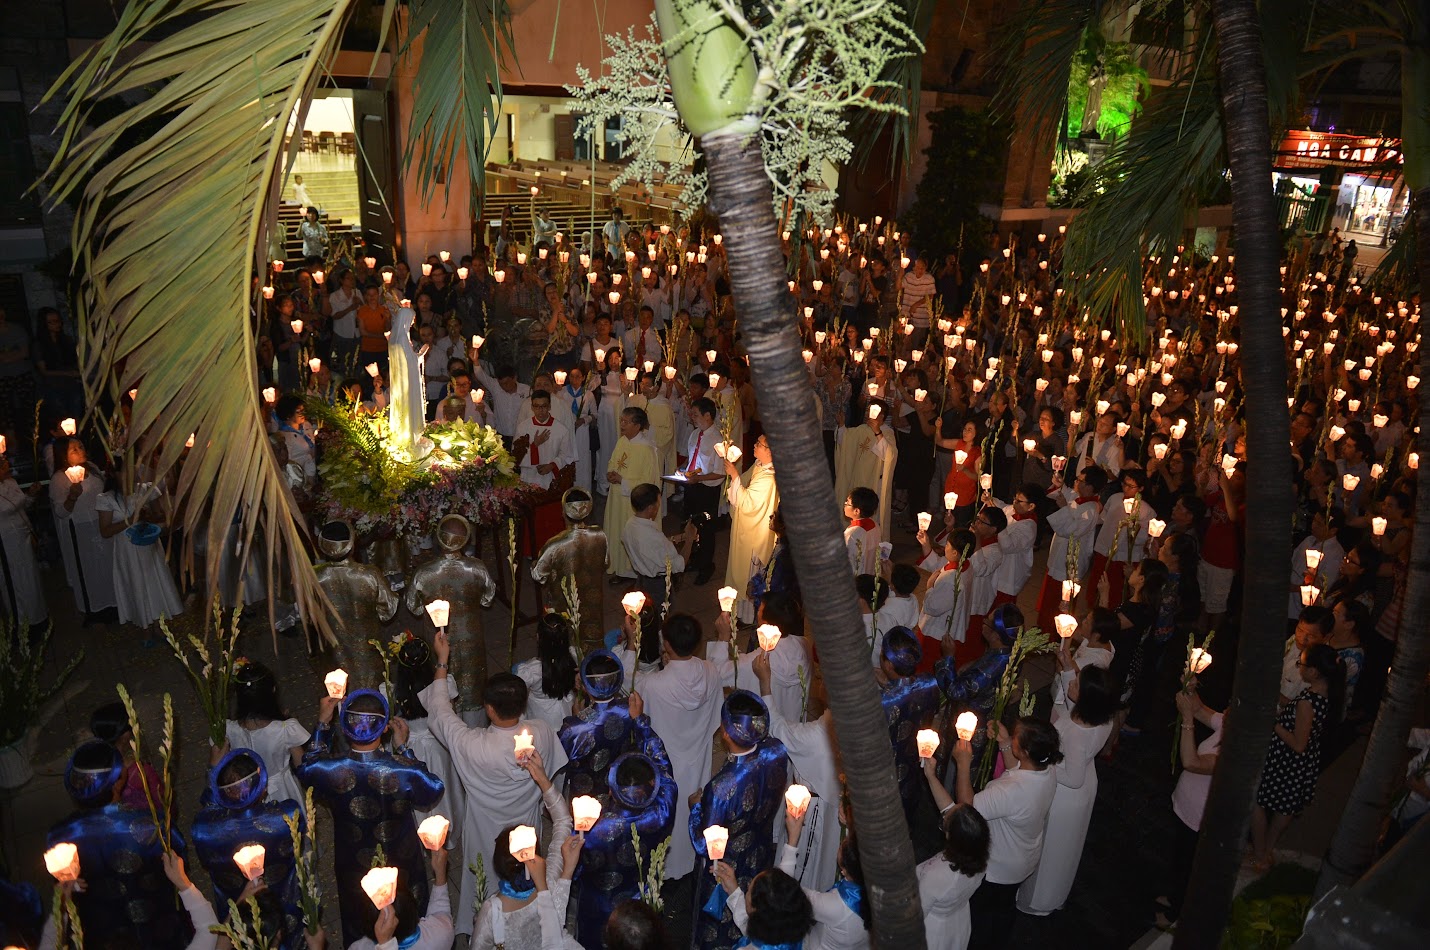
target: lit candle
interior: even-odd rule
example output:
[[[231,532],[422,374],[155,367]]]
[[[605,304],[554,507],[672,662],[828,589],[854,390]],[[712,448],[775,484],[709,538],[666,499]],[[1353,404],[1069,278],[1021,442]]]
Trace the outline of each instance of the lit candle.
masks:
[[[978,720],[976,714],[971,711],[966,711],[958,715],[955,721],[955,730],[959,739],[965,741],[971,740],[978,726]]]
[[[534,751],[534,740],[532,735],[528,729],[525,728],[514,736],[514,754],[518,763],[522,762],[527,755]]]
[[[1360,481],[1359,477],[1348,473],[1343,476],[1342,482],[1344,491],[1351,492],[1356,490]]]
[[[737,463],[742,456],[742,451],[738,446],[730,445],[726,451],[726,460],[732,464]]]
[[[1036,447],[1036,440],[1031,438],[1023,439],[1023,447],[1024,451],[1030,453],[1034,451]]]
[[[263,876],[266,850],[261,844],[250,844],[239,848],[233,855],[233,860],[246,879],[251,882],[259,879]]]
[[[1131,515],[1133,512],[1136,502],[1136,498],[1123,498],[1123,504],[1124,510],[1126,514]]]
[[[1059,455],[1055,455],[1051,457],[1052,470],[1055,472],[1060,472],[1066,467],[1067,458]]]
[[[315,374],[319,372],[323,363],[320,358],[314,357],[309,360],[308,363],[311,373]]]
[[[424,277],[430,276],[432,272],[432,265],[429,263],[423,263],[421,266],[421,271]]]
[[[639,375],[639,369],[634,366],[625,368],[624,375],[628,382],[635,382]]]
[[[1209,651],[1202,648],[1193,648],[1190,655],[1188,663],[1188,668],[1191,673],[1195,675],[1201,673],[1211,665],[1212,660],[1212,656]]]
[[[553,378],[554,382],[557,386],[561,386],[565,385],[568,377],[567,371],[563,370],[556,370],[553,374]]]
[[[918,524],[921,531],[927,532],[931,526],[932,520],[932,514],[929,512],[920,512],[917,516]]]
[[[1386,518],[1377,516],[1372,518],[1372,528],[1374,536],[1384,536],[1388,523]]]
[[[345,695],[348,676],[345,670],[338,668],[328,673],[324,681],[329,697],[341,700]]]
[[[196,443],[196,433],[191,433],[185,443],[185,448],[193,448]]]
[[[643,610],[646,602],[646,595],[640,591],[633,591],[626,594],[621,601],[621,605],[628,615],[633,618],[638,618]]]
[[[1303,606],[1311,606],[1316,602],[1320,595],[1320,589],[1313,584],[1303,584],[1300,588],[1301,598]]]
[[[728,828],[718,825],[713,825],[704,829],[703,834],[706,842],[708,855],[712,861],[718,861],[724,858],[729,836]]]
[[[1060,638],[1065,640],[1071,638],[1077,630],[1078,624],[1077,618],[1073,615],[1069,613],[1059,613],[1054,618],[1054,623],[1057,634]]]
[[[1168,450],[1168,445],[1165,443],[1159,443],[1153,446],[1153,454],[1156,459],[1161,460],[1165,458]]]
[[[1081,589],[1081,585],[1070,579],[1066,579],[1061,582],[1062,601],[1066,602],[1070,602],[1076,598],[1079,594]]]
[[[435,627],[441,630],[447,626],[450,613],[450,603],[446,600],[437,599],[426,604],[425,609]]]
[[[959,466],[964,465],[968,457],[968,452],[963,449],[957,449],[954,453],[955,462]]]
[[[77,430],[76,420],[73,418],[66,418],[60,421],[60,427],[64,435],[69,436],[74,436]]]
[[[882,409],[880,405],[876,404],[872,404],[869,408],[869,415],[871,419],[878,419],[882,413]]]
[[[78,879],[80,870],[77,846],[72,843],[58,843],[44,853],[44,859],[47,871],[60,882],[70,882]]]
[[[440,850],[444,845],[450,826],[449,820],[441,815],[434,814],[423,820],[417,829],[418,835],[425,848],[431,851]]]
[[[981,489],[986,491],[991,489],[993,478],[991,473],[985,473],[980,475],[979,482]]]
[[[944,493],[944,502],[946,510],[952,511],[958,506],[958,496],[957,492],[950,491]]]
[[[479,405],[483,404],[485,394],[483,389],[476,389],[470,394],[475,405]]]
[[[1118,422],[1116,426],[1116,432],[1118,437],[1121,438],[1126,437],[1130,429],[1130,424],[1123,422]]]
[[[276,402],[276,387],[267,387],[262,390],[263,397],[266,403],[272,404]]]
[[[804,816],[812,799],[811,791],[805,786],[800,784],[791,784],[785,794],[785,800],[787,812],[791,818],[798,820]]]
[[[1166,522],[1159,519],[1151,519],[1148,526],[1148,533],[1151,538],[1160,538],[1165,530]]]
[[[717,596],[720,607],[723,612],[727,613],[731,612],[738,596],[738,592],[736,588],[729,586],[720,588],[717,592]]]
[[[572,800],[571,805],[575,830],[584,833],[590,831],[599,819],[602,809],[600,801],[592,796],[577,796]]]
[[[457,267],[457,276],[462,280],[468,279],[469,269],[464,266]]]
[[[375,379],[379,376],[380,370],[377,363],[373,362],[373,363],[366,364],[365,369],[370,376]]]
[[[87,473],[85,466],[81,465],[76,465],[65,468],[65,474],[72,484],[80,484],[85,480]]]
[[[671,365],[665,366],[664,374],[667,380],[674,380],[677,372],[676,366]]]
[[[1308,548],[1305,553],[1305,557],[1307,569],[1311,571],[1316,571],[1324,556],[1323,551],[1315,548]]]
[[[940,744],[940,739],[936,730],[930,729],[920,729],[916,735],[916,740],[920,759],[928,759],[932,757]]]
[[[361,880],[361,887],[371,900],[376,908],[380,911],[393,903],[396,894],[398,870],[394,867],[377,867],[367,872]]]
[[[779,627],[773,624],[760,624],[756,630],[760,648],[767,652],[774,650],[782,635]]]

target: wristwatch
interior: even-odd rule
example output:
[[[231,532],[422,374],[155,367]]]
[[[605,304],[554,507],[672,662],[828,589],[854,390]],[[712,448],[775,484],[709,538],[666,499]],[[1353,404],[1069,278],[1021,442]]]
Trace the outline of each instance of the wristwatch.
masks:
[[[435,669],[439,671],[448,671],[448,664],[444,663],[439,663],[435,665]]]

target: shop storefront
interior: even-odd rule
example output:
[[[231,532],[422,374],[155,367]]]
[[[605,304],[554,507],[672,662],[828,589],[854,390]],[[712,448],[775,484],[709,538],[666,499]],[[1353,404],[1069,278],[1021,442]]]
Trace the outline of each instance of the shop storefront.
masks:
[[[1298,130],[1287,132],[1275,157],[1274,178],[1282,227],[1316,234],[1338,226],[1343,232],[1379,238],[1400,226],[1409,205],[1401,174],[1400,140]]]

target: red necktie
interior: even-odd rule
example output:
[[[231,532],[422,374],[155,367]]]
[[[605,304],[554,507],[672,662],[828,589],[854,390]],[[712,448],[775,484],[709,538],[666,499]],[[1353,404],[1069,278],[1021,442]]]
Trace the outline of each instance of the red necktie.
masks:
[[[697,431],[697,441],[688,462],[687,474],[693,473],[697,467],[700,449],[703,438],[703,429]]]

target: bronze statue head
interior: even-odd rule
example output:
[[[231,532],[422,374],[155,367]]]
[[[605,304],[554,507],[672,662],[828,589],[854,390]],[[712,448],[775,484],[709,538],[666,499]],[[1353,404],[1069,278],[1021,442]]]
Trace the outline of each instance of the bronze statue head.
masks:
[[[321,526],[317,535],[317,548],[324,558],[333,562],[345,560],[351,556],[355,542],[356,533],[352,524],[345,520],[331,520]]]
[[[593,506],[593,500],[588,492],[580,488],[572,488],[565,492],[562,498],[563,515],[567,523],[568,527],[581,524],[590,516]]]
[[[458,514],[447,514],[440,519],[436,527],[435,536],[438,545],[445,553],[454,554],[462,552],[472,537],[472,530],[470,522],[464,517]]]

